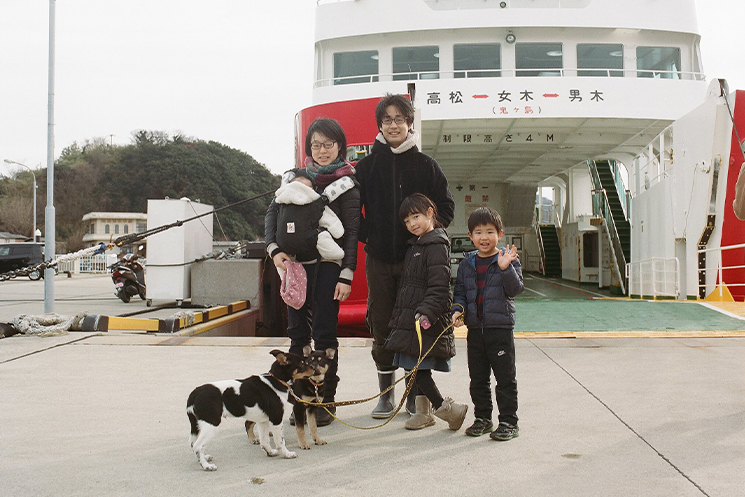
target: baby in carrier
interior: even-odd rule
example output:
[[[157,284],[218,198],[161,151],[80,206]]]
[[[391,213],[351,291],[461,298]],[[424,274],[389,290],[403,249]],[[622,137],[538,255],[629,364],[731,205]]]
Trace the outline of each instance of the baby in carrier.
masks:
[[[305,169],[295,169],[285,173],[281,187],[276,191],[275,200],[278,207],[276,239],[277,245],[286,253],[295,255],[297,261],[304,262],[320,259],[330,261],[342,261],[345,252],[336,241],[344,235],[344,228],[338,217],[327,205],[355,185],[351,177],[345,176],[328,185],[320,195],[313,188],[313,182]]]

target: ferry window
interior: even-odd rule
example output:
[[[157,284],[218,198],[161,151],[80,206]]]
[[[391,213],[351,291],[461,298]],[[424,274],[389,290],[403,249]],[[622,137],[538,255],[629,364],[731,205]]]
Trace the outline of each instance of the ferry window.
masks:
[[[373,82],[378,82],[379,64],[379,60],[378,51],[358,51],[356,52],[346,52],[334,53],[334,85]]]
[[[619,44],[577,44],[577,60],[578,76],[623,77],[623,45]],[[593,70],[581,70],[583,69],[595,69]],[[620,69],[615,71],[611,69]]]
[[[439,79],[439,47],[435,46],[424,46],[422,47],[398,47],[392,49],[393,63],[393,80],[428,79]]]
[[[637,47],[636,53],[637,57],[637,76],[643,78],[676,79],[680,79],[679,71],[681,67],[681,57],[679,48],[669,47]]]
[[[453,48],[454,52],[454,60],[455,78],[498,77],[502,75],[499,71],[494,71],[494,69],[501,69],[501,63],[500,44],[455,44]]]
[[[517,43],[515,46],[516,68],[516,75],[519,77],[533,77],[560,76],[563,66],[563,55],[561,43]]]

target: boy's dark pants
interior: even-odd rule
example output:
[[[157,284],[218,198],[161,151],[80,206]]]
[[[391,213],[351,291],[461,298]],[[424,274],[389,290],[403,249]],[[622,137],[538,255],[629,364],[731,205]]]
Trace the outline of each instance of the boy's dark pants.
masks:
[[[467,338],[467,351],[470,380],[470,392],[474,407],[474,414],[476,418],[492,419],[493,404],[491,399],[490,382],[492,371],[496,379],[496,396],[499,415],[499,422],[506,422],[513,425],[517,425],[518,418],[516,413],[518,408],[514,337],[512,330],[508,329],[484,328],[469,328]]]

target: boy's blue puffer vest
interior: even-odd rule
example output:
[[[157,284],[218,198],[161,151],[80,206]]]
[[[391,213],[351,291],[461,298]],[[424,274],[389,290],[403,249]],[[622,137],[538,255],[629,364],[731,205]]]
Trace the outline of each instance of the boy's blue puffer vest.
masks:
[[[512,262],[506,270],[502,270],[497,263],[497,258],[488,266],[484,290],[484,306],[482,319],[478,319],[476,299],[478,293],[475,260],[478,251],[472,251],[460,262],[457,274],[454,296],[453,310],[465,310],[464,322],[469,328],[474,327],[513,329],[515,324],[515,308],[514,297],[522,293],[524,289],[521,265],[518,259]]]

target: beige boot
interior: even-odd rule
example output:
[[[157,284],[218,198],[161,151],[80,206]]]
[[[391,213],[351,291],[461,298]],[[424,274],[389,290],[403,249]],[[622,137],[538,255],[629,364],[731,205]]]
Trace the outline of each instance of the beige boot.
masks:
[[[435,420],[432,414],[431,405],[426,396],[418,395],[415,399],[415,414],[405,422],[405,428],[411,430],[418,430],[435,424]]]
[[[444,400],[440,408],[435,411],[434,415],[448,422],[451,430],[457,431],[462,425],[469,406],[466,405],[455,403],[452,398],[447,397]]]

